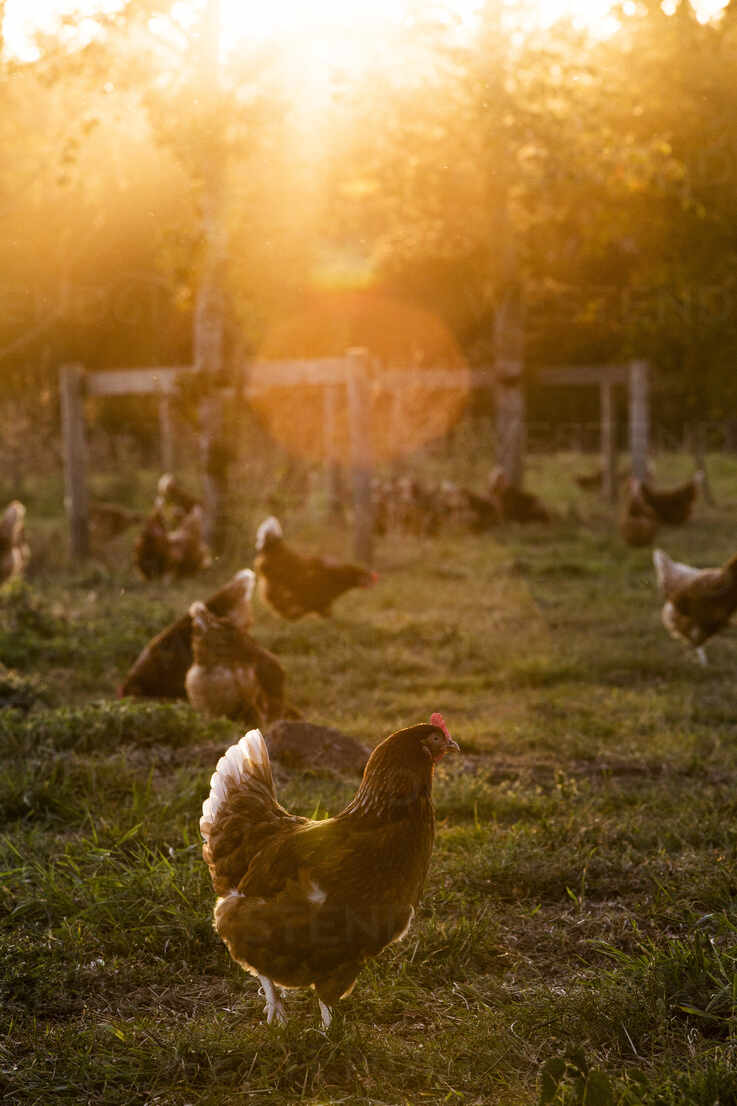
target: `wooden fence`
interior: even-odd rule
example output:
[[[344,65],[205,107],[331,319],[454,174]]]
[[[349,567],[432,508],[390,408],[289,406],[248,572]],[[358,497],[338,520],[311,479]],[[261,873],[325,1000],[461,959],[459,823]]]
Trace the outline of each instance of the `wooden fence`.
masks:
[[[250,368],[249,379],[242,393],[246,399],[254,399],[275,388],[287,389],[310,385],[323,388],[323,426],[327,469],[330,477],[338,466],[330,445],[335,439],[336,390],[346,389],[350,444],[350,467],[355,519],[354,548],[357,559],[371,564],[373,548],[371,498],[371,481],[373,465],[369,421],[370,387],[376,385],[395,396],[394,417],[399,427],[402,397],[409,389],[447,390],[495,389],[499,383],[495,371],[487,368],[462,371],[455,369],[386,368],[373,364],[366,349],[351,349],[342,357],[255,363]],[[170,404],[183,375],[194,373],[193,366],[122,369],[87,373],[80,364],[70,364],[59,370],[65,470],[65,503],[69,521],[72,554],[84,557],[89,553],[89,508],[87,482],[87,453],[84,414],[84,396],[111,397],[125,395],[158,396],[162,465],[165,470],[172,468],[173,448]],[[644,478],[646,472],[649,424],[648,403],[648,365],[638,361],[624,365],[539,368],[536,373],[537,383],[544,386],[599,386],[601,399],[600,432],[604,492],[612,501],[616,493],[616,440],[612,387],[621,383],[629,388],[629,426],[633,473]],[[516,426],[514,436],[516,451],[524,449],[524,436]],[[506,458],[510,451],[498,443],[500,455]]]

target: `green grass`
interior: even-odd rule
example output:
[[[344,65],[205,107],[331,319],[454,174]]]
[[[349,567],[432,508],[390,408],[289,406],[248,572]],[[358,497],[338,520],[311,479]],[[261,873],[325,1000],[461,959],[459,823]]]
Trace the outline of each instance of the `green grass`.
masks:
[[[136,580],[121,545],[116,563],[56,569],[43,557],[29,583],[0,591],[0,752],[0,1098],[3,1102],[181,1106],[255,1102],[411,1106],[427,1103],[578,1106],[724,1106],[737,1101],[737,640],[730,631],[710,644],[711,667],[703,671],[661,628],[649,552],[623,547],[608,509],[578,490],[570,476],[587,462],[564,456],[532,459],[529,486],[544,490],[559,518],[548,527],[508,527],[477,537],[451,532],[423,540],[391,535],[377,549],[378,586],[340,599],[334,620],[284,623],[256,605],[254,635],[285,664],[290,697],[306,718],[338,727],[368,743],[440,709],[464,753],[442,765],[435,785],[439,833],[421,910],[408,938],[369,964],[326,1035],[321,1031],[314,995],[290,994],[285,1028],[266,1028],[258,987],[233,964],[210,926],[213,896],[199,850],[198,815],[217,756],[239,733],[226,719],[206,723],[185,705],[119,702],[114,690],[148,636],[243,564],[231,556],[202,577],[166,588]],[[678,559],[713,565],[737,548],[737,461],[716,457],[710,467],[718,508],[699,503],[687,527],[662,531],[658,541]],[[337,811],[356,787],[319,767],[303,776],[278,773],[279,799],[299,813]],[[307,504],[282,519],[295,544],[350,555],[349,534],[325,528]],[[679,480],[689,471],[686,458],[659,458],[659,481]],[[470,464],[464,478],[482,481]]]

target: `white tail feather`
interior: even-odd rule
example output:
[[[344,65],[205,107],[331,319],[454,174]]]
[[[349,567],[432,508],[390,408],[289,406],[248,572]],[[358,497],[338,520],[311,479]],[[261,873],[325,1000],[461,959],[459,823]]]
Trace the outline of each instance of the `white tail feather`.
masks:
[[[158,494],[165,498],[176,481],[172,473],[164,473],[159,479],[157,485]]]
[[[242,569],[235,576],[235,580],[244,587],[245,597],[249,602],[252,597],[256,582],[256,576],[252,569]]]
[[[256,540],[256,547],[257,551],[263,550],[267,537],[271,536],[280,540],[283,536],[282,528],[278,520],[275,516],[270,516],[262,522],[258,528]]]
[[[254,729],[247,732],[238,743],[230,746],[218,761],[210,782],[210,794],[203,804],[200,822],[200,830],[206,841],[217,816],[220,808],[231,790],[242,786],[247,777],[251,777],[267,787],[273,796],[274,790],[270,762],[267,748],[260,730]]]
[[[699,575],[702,570],[674,561],[663,550],[657,549],[653,551],[653,559],[658,585],[662,593],[667,596],[683,583]]]

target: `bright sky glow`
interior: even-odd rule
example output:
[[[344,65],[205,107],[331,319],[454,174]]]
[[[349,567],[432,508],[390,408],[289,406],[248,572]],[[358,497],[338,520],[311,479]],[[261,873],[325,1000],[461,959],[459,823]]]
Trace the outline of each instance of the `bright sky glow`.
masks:
[[[326,38],[339,38],[389,26],[401,19],[402,5],[395,0],[312,0],[255,0],[221,0],[224,35],[229,40],[293,36],[302,33],[323,33]],[[7,0],[4,32],[7,44],[13,52],[27,58],[34,55],[30,39],[34,30],[52,31],[60,13],[80,12],[88,13],[96,9],[117,7],[116,0],[27,0]],[[530,5],[538,22],[545,27],[565,15],[600,34],[606,34],[615,27],[609,12],[612,0],[535,0]],[[470,24],[482,0],[448,0],[448,7],[455,10],[462,21]],[[698,16],[703,22],[713,17],[725,7],[727,0],[693,0]],[[675,6],[675,0],[663,0],[663,9],[670,12]],[[181,0],[178,8],[186,10],[186,0]]]

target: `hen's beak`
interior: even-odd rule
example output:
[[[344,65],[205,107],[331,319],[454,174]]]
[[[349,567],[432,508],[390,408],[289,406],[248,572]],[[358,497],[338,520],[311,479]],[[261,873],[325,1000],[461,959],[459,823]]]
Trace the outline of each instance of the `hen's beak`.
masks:
[[[460,747],[456,741],[448,736],[446,736],[446,742],[445,751],[454,750],[460,752]]]

